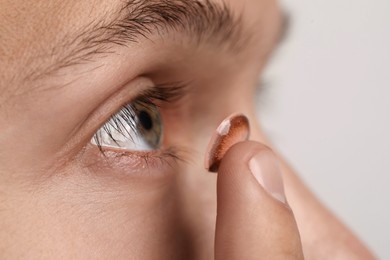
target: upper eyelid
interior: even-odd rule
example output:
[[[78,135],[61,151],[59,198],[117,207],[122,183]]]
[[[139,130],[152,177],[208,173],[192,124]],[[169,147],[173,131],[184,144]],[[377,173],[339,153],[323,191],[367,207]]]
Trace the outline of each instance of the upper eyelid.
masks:
[[[174,102],[182,98],[190,91],[188,91],[189,83],[177,82],[175,83],[168,83],[156,85],[156,86],[141,93],[141,94],[137,96],[143,98],[148,98],[158,100],[165,102]]]

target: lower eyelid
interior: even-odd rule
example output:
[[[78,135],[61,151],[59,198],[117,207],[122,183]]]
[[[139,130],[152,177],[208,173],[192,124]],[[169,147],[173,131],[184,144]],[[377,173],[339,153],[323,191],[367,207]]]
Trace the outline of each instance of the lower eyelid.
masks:
[[[149,177],[164,178],[174,173],[180,163],[186,161],[184,153],[180,154],[176,152],[177,148],[172,148],[147,152],[142,152],[126,151],[114,149],[104,149],[102,153],[97,147],[92,144],[89,144],[84,154],[83,166],[86,167],[96,175],[102,175],[121,178],[142,178]]]

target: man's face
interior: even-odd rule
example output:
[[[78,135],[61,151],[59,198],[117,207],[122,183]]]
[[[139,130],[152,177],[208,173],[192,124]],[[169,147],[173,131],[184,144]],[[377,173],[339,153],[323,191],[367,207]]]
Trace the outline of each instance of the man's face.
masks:
[[[280,27],[280,15],[275,0],[203,0],[49,1],[17,1],[0,0],[0,216],[0,258],[84,259],[212,259],[213,253],[216,207],[215,175],[204,171],[203,158],[211,134],[223,118],[235,112],[246,113],[252,120],[252,139],[261,140],[263,135],[255,122],[254,97],[260,73],[278,38]]]

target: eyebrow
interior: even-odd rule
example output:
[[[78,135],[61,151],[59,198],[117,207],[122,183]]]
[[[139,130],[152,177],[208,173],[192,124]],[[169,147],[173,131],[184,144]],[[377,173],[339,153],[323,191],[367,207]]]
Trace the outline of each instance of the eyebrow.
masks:
[[[44,72],[45,75],[50,74],[63,68],[75,65],[94,61],[97,56],[103,56],[112,52],[112,46],[127,46],[138,42],[142,38],[146,39],[155,34],[160,35],[171,32],[180,32],[190,40],[196,46],[206,43],[214,45],[219,48],[224,47],[226,50],[238,53],[242,47],[243,43],[247,42],[249,35],[245,39],[243,36],[243,25],[240,17],[235,17],[229,8],[226,3],[218,4],[208,0],[125,0],[124,4],[114,16],[107,21],[103,17],[81,28],[74,37],[66,37],[61,45],[57,50],[68,50],[60,54],[52,51],[51,55],[61,57],[56,59],[54,63]]]

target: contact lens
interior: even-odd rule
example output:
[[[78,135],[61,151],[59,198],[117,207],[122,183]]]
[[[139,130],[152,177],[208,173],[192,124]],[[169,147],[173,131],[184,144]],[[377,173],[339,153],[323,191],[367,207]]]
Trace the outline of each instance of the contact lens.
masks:
[[[217,172],[221,162],[226,152],[236,143],[248,140],[250,133],[250,127],[248,118],[244,115],[240,114],[234,114],[224,119],[215,132],[209,143],[205,158],[205,167],[208,171],[213,172]]]

